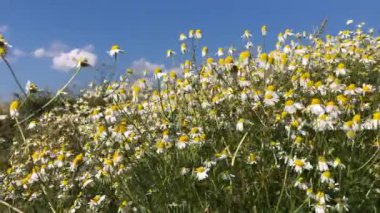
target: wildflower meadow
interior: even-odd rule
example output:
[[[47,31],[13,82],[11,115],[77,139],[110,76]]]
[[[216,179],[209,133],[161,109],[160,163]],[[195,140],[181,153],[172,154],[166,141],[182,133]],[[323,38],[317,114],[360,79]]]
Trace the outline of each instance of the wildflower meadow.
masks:
[[[101,83],[92,83],[78,95],[71,95],[66,91],[75,78],[92,65],[86,57],[76,57],[72,75],[55,93],[45,93],[32,81],[23,86],[18,80],[17,71],[7,57],[11,45],[4,36],[0,36],[0,51],[1,61],[12,75],[13,82],[19,86],[18,97],[3,107],[1,119],[0,212],[192,212],[377,212],[380,208],[380,39],[374,29],[368,29],[361,24],[354,26],[350,20],[335,36],[324,33],[324,24],[314,32],[294,32],[290,29],[280,32],[274,48],[270,50],[265,42],[271,26],[262,26],[260,35],[253,36],[249,30],[235,33],[244,41],[240,46],[210,50],[203,42],[204,33],[198,28],[179,35],[177,47],[167,51],[166,57],[180,65],[171,71],[156,67],[153,73],[129,69],[116,80],[105,80]],[[128,51],[120,44],[103,51],[117,64]]]

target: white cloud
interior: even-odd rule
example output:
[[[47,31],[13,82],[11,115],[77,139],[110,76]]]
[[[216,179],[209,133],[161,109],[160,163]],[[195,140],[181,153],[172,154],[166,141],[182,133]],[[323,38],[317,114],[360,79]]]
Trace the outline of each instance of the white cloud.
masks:
[[[161,64],[156,64],[149,61],[144,58],[140,58],[140,59],[133,61],[130,67],[133,71],[134,71],[131,79],[136,79],[143,78],[144,76],[144,72],[146,71],[147,75],[145,76],[148,80],[153,79],[154,76],[153,71],[158,67],[159,67],[163,70],[165,70],[165,65]]]
[[[21,57],[27,55],[25,54],[27,53],[22,50],[18,48],[15,48],[11,51],[12,55],[13,55],[17,57]]]
[[[68,50],[68,46],[63,43],[59,41],[56,41],[51,44],[49,48],[39,48],[34,51],[33,54],[36,58],[51,58],[59,55],[63,52]]]
[[[90,65],[94,66],[97,61],[97,56],[93,53],[95,48],[92,44],[85,46],[82,48],[69,49],[67,45],[59,41],[55,41],[47,48],[42,47],[37,49],[33,52],[34,57],[39,58],[52,58],[52,67],[57,70],[66,72],[72,70],[76,65],[78,59],[82,57],[87,59]]]
[[[163,69],[166,67],[162,64],[158,64],[152,63],[148,61],[144,58],[141,58],[132,62],[131,69],[132,69],[136,72],[142,72],[146,70],[148,73],[153,72],[154,69],[158,67],[161,67],[159,68]]]
[[[82,57],[87,59],[89,64],[92,66],[96,65],[97,60],[97,56],[93,53],[84,49],[80,49],[76,48],[68,52],[64,52],[58,55],[53,57],[53,63],[52,67],[57,70],[66,72],[71,70],[76,66],[77,62],[77,60],[81,58]]]
[[[40,48],[36,49],[33,53],[33,55],[37,58],[42,58],[46,56],[47,54],[46,55],[46,50],[43,48]]]
[[[9,29],[10,28],[6,25],[0,25],[0,33],[4,33],[8,31]]]

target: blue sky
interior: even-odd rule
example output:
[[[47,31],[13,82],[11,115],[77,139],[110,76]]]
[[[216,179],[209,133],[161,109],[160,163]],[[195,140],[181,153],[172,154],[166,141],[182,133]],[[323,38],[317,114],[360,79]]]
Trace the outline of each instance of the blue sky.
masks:
[[[367,23],[366,27],[380,28],[380,0],[326,0],[310,1],[292,0],[264,1],[244,0],[240,1],[208,0],[175,1],[171,0],[141,0],[137,1],[119,0],[66,0],[62,1],[42,0],[1,0],[0,29],[10,43],[14,46],[9,57],[23,85],[28,80],[35,82],[42,88],[52,90],[59,88],[69,78],[71,73],[53,67],[53,59],[63,53],[68,53],[76,48],[87,51],[97,56],[97,68],[101,64],[112,64],[112,59],[105,52],[114,44],[118,44],[128,52],[121,56],[116,69],[123,72],[129,66],[137,67],[165,65],[169,68],[171,63],[166,57],[166,49],[172,49],[179,52],[178,34],[193,28],[199,28],[203,30],[204,37],[200,45],[207,45],[212,53],[219,47],[237,46],[242,45],[240,36],[245,28],[252,31],[257,42],[260,43],[260,27],[265,24],[269,29],[269,38],[272,42],[279,32],[289,28],[296,31],[311,30],[318,25],[325,17],[329,18],[327,33],[335,33],[345,27],[346,19],[354,19],[356,23],[363,21]],[[0,98],[9,100],[12,94],[17,88],[4,64],[0,62]],[[83,85],[101,75],[99,71],[90,69],[83,71],[75,83],[79,85]],[[39,48],[40,54],[35,53]]]

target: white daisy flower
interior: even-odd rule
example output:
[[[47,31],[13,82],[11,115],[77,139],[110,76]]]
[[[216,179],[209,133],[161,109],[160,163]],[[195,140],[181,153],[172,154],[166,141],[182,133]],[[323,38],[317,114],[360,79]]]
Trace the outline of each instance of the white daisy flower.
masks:
[[[109,51],[107,53],[111,56],[113,57],[118,55],[120,53],[124,52],[124,50],[120,49],[119,45],[113,45]]]
[[[206,179],[208,176],[207,172],[209,171],[209,168],[201,166],[195,169],[195,171],[197,180],[201,181],[202,180]]]
[[[310,105],[308,107],[309,111],[315,115],[319,116],[320,115],[324,113],[325,111],[322,105],[321,106],[321,101],[319,99],[315,98],[313,98]]]
[[[249,39],[253,36],[252,35],[249,30],[245,30],[242,36],[240,36],[244,39]]]
[[[183,41],[187,39],[187,36],[183,33],[181,33],[179,37],[179,41]]]
[[[326,171],[324,171],[321,175],[321,181],[322,183],[333,184],[335,183],[334,178],[333,180],[332,175],[330,171],[328,170]]]
[[[313,168],[310,163],[306,161],[306,158],[302,159],[301,159],[294,157],[294,158],[289,160],[289,165],[295,168],[294,169],[298,174],[299,172],[299,174],[303,172],[303,170],[311,170]]]
[[[319,171],[323,171],[321,172],[329,170],[328,164],[326,158],[324,156],[320,156],[318,159],[318,167]]]

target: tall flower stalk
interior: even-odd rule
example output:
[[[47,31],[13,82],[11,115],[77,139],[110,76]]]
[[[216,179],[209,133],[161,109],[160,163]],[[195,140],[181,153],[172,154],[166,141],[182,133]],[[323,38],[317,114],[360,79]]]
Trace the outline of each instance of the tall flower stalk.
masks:
[[[62,88],[58,90],[55,96],[51,98],[48,102],[38,109],[32,113],[22,120],[20,121],[20,125],[21,124],[27,121],[33,117],[37,114],[45,109],[57,99],[71,83],[79,74],[82,68],[83,67],[88,66],[87,60],[86,62],[78,62],[78,65],[76,71]]]

